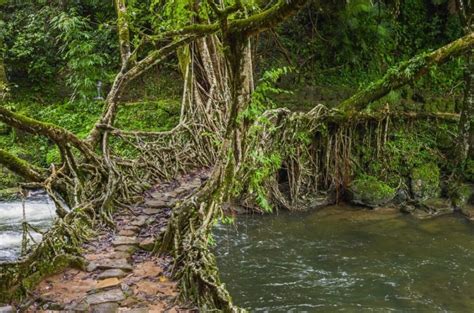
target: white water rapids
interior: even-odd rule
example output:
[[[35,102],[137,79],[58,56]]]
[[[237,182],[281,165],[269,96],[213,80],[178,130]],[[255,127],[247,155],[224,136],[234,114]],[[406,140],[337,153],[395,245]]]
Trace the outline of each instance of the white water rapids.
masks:
[[[21,225],[23,218],[23,214],[22,201],[12,201],[8,202],[0,202],[0,262],[12,261],[19,257],[21,251],[22,233],[22,229]],[[26,220],[32,225],[42,230],[45,230],[50,227],[55,216],[55,209],[54,205],[46,195],[41,195],[30,198],[25,201],[25,212]],[[32,232],[31,234],[35,240],[40,240],[42,235]]]

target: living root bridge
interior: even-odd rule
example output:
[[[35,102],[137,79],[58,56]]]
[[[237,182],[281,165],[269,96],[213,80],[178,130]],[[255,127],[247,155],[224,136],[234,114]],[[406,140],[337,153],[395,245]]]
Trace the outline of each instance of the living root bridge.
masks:
[[[245,56],[246,38],[233,33],[223,25],[225,48],[231,91],[230,111],[217,163],[210,178],[203,187],[173,210],[173,214],[162,241],[156,242],[161,251],[171,252],[177,262],[175,272],[179,280],[183,298],[192,300],[203,308],[216,308],[226,311],[237,310],[216,274],[217,266],[208,246],[213,222],[222,216],[222,204],[238,199],[250,207],[268,209],[272,206],[296,210],[312,206],[318,199],[313,196],[335,190],[336,194],[348,185],[362,153],[355,148],[359,146],[367,147],[373,160],[384,161],[385,145],[390,139],[387,130],[399,121],[412,120],[416,114],[408,113],[395,113],[393,120],[389,113],[382,117],[368,115],[362,120],[358,114],[370,103],[424,74],[429,66],[442,63],[452,57],[468,51],[474,44],[474,34],[470,34],[450,44],[431,53],[416,57],[389,71],[382,80],[371,85],[332,110],[320,105],[307,113],[291,113],[285,110],[274,110],[263,113],[263,117],[253,121],[241,117],[250,104],[248,77],[245,70],[248,60]],[[284,169],[288,175],[287,190],[282,190],[276,174],[279,169]],[[419,118],[434,118],[420,114]],[[444,118],[441,113],[435,120]],[[452,122],[453,116],[446,116]]]
[[[282,21],[297,12],[307,1],[301,0],[281,0],[268,10],[247,19],[226,21],[228,12],[215,7],[215,14],[221,18],[217,24],[193,26],[174,33],[183,37],[135,62],[129,49],[125,21],[120,21],[122,68],[107,99],[104,112],[87,140],[82,140],[63,128],[24,117],[0,106],[0,121],[33,134],[47,137],[58,146],[63,161],[43,172],[5,151],[0,151],[0,162],[38,187],[44,187],[56,203],[60,217],[44,238],[21,263],[2,268],[0,293],[6,300],[23,295],[44,275],[50,273],[51,265],[65,259],[77,263],[80,244],[92,235],[91,230],[102,224],[110,224],[112,211],[138,201],[137,196],[152,184],[196,167],[213,166],[212,176],[197,192],[175,208],[167,230],[156,247],[175,256],[175,273],[179,281],[183,300],[191,300],[204,310],[238,311],[225,287],[220,281],[215,260],[209,248],[212,225],[222,216],[222,204],[238,200],[253,208],[284,207],[293,211],[312,205],[314,195],[344,188],[362,158],[358,146],[370,147],[371,159],[383,161],[386,152],[384,146],[391,140],[388,130],[417,119],[447,120],[452,121],[458,117],[439,114],[428,115],[387,111],[375,114],[357,113],[369,103],[423,74],[430,65],[443,63],[451,57],[463,53],[474,46],[474,37],[472,33],[434,52],[417,57],[388,72],[384,78],[344,102],[334,111],[320,104],[308,113],[293,113],[283,109],[264,112],[260,118],[253,120],[241,117],[250,104],[253,89],[249,37]],[[160,133],[130,132],[114,128],[114,120],[124,86],[175,49],[199,38],[204,39],[191,48],[187,61],[182,113],[179,125],[171,131]],[[218,31],[222,32],[223,46],[203,38]],[[282,169],[287,172],[287,182],[278,181],[276,173]],[[220,60],[209,60],[211,52],[225,51]],[[117,0],[118,15],[123,17],[124,1]],[[121,153],[117,146],[126,146],[132,158]],[[190,74],[199,67],[202,77],[197,78]],[[216,80],[222,90],[209,89]],[[72,210],[63,207],[63,198]]]

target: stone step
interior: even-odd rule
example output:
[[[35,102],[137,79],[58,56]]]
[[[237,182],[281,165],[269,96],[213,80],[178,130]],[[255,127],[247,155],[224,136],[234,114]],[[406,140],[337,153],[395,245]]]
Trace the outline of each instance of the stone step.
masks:
[[[124,229],[119,231],[118,235],[123,236],[132,236],[136,235],[137,231],[138,230],[133,231],[135,230]]]
[[[122,290],[118,288],[110,290],[101,292],[89,295],[86,297],[86,301],[89,305],[93,305],[105,303],[110,302],[117,302],[122,301],[126,298]]]
[[[133,227],[134,226],[140,227],[146,224],[148,217],[149,216],[144,215],[140,215],[142,216],[139,216],[134,220],[130,223]]]
[[[114,246],[127,245],[134,245],[138,244],[137,238],[134,235],[133,237],[129,236],[117,236],[112,242],[112,243]]]
[[[147,215],[155,215],[163,211],[161,209],[153,208],[147,208],[143,210],[143,213]]]
[[[110,269],[120,269],[125,271],[129,271],[133,270],[133,267],[128,263],[126,259],[106,259],[102,260],[93,262],[96,266],[97,269],[107,270]]]
[[[119,307],[118,303],[112,302],[108,302],[110,303],[104,303],[96,305],[91,306],[91,308],[90,312],[93,313],[115,313],[119,312]]]
[[[115,247],[115,251],[123,252],[131,254],[135,251],[137,250],[136,245],[120,245]]]
[[[113,278],[109,278],[101,280],[97,282],[96,289],[104,289],[108,288],[115,287],[119,286],[121,282],[118,278],[114,277]]]
[[[171,206],[171,202],[167,201],[163,199],[150,199],[152,200],[147,200],[145,203],[146,206],[154,208],[166,208]]]
[[[144,250],[148,251],[152,251],[155,245],[155,240],[153,237],[150,237],[146,238],[139,243],[139,247]]]
[[[124,276],[125,276],[126,273],[123,270],[119,269],[108,269],[110,270],[106,270],[98,275],[98,279],[116,278],[120,278]]]

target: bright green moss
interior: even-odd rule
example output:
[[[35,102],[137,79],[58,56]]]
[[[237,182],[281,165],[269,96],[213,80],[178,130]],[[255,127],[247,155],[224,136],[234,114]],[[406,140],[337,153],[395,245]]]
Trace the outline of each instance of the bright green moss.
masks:
[[[411,190],[413,195],[415,199],[419,199],[424,200],[429,198],[438,197],[440,193],[440,170],[437,164],[430,162],[432,163],[426,163],[420,166],[413,168],[411,175]]]
[[[385,183],[379,180],[375,176],[364,175],[354,180],[350,186],[350,190],[352,194],[352,202],[373,207],[379,206],[385,204],[394,198],[396,190]]]

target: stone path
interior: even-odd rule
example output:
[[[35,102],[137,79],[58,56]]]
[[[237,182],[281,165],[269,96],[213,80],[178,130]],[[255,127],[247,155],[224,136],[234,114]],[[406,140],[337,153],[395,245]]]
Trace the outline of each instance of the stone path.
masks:
[[[154,246],[154,236],[165,229],[167,221],[171,213],[171,208],[176,201],[188,195],[208,178],[206,172],[197,172],[183,176],[173,182],[160,184],[146,194],[144,205],[119,212],[114,216],[117,227],[116,231],[103,230],[97,238],[84,246],[85,252],[84,256],[89,263],[86,271],[70,269],[46,279],[33,291],[34,301],[28,312],[98,312],[102,313],[117,312],[139,313],[144,312],[193,312],[197,310],[179,306],[176,300],[178,292],[176,283],[170,279],[171,257],[158,257],[150,252]]]

